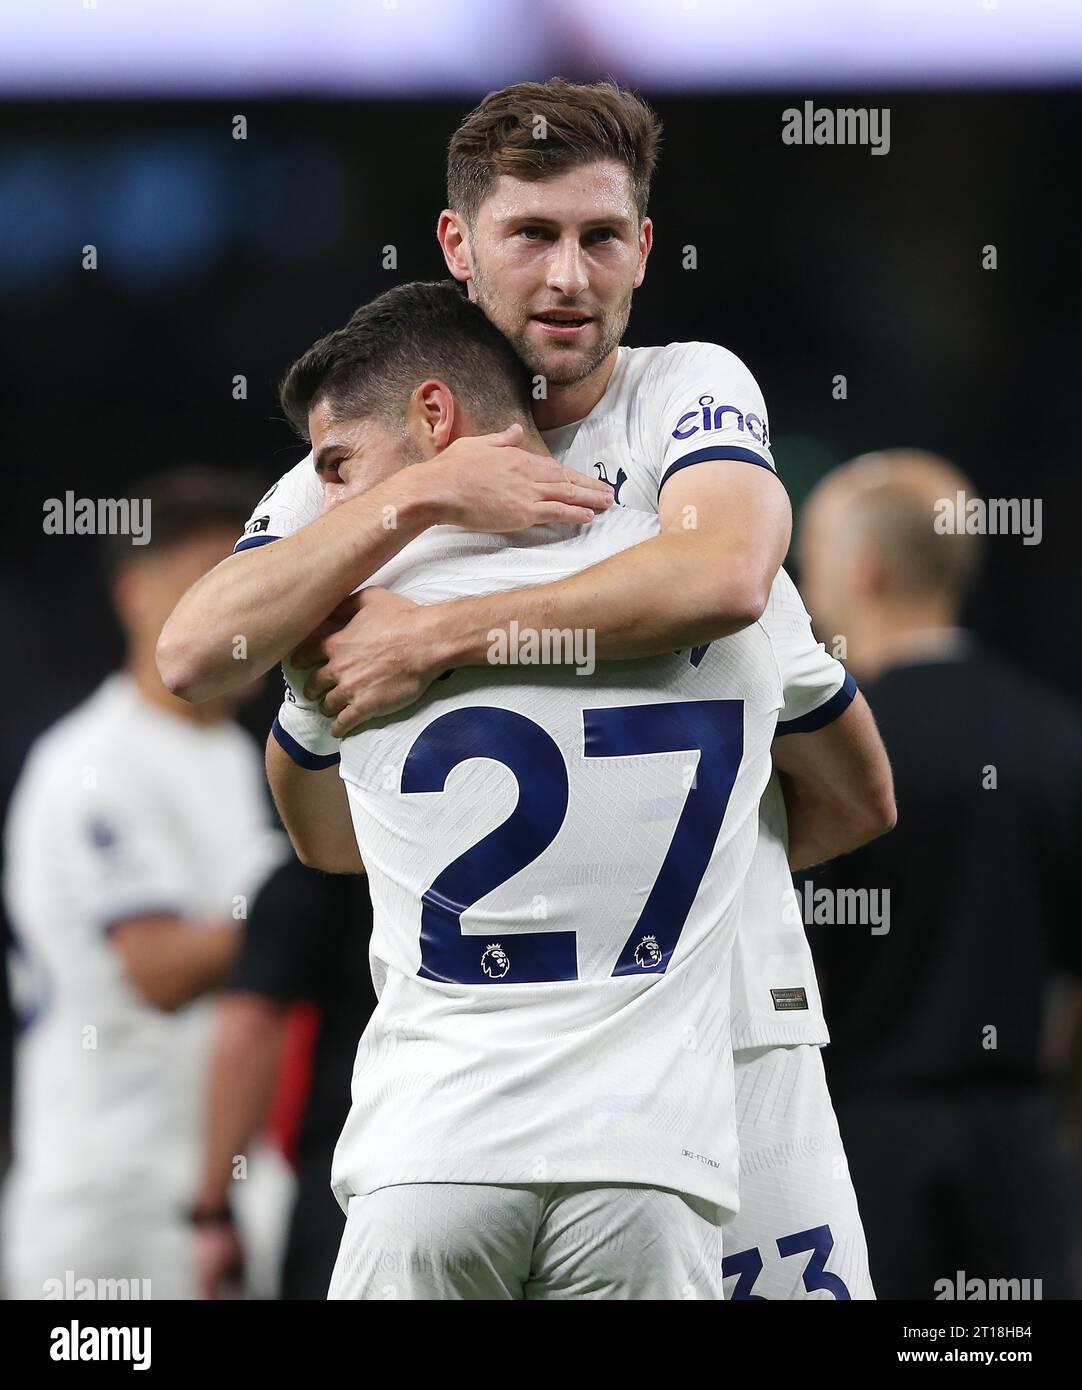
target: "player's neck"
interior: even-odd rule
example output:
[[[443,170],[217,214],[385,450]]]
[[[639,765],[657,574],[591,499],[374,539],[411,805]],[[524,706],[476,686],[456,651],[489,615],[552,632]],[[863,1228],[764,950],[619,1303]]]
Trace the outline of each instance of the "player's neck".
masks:
[[[944,652],[957,643],[959,633],[957,612],[949,605],[936,602],[926,605],[881,608],[863,615],[851,637],[850,663],[862,680],[874,679],[891,666],[916,660],[925,655],[933,657]]]
[[[619,348],[615,348],[589,376],[578,381],[566,384],[549,383],[547,398],[535,402],[533,409],[534,422],[539,430],[549,430],[576,422],[588,415],[604,394],[617,361]]]
[[[541,435],[540,428],[533,421],[523,420],[523,437],[521,447],[528,452],[544,456],[551,456],[551,452]]]
[[[229,714],[229,702],[213,700],[198,704],[187,702],[172,694],[162,683],[155,661],[153,647],[143,651],[136,647],[129,649],[124,668],[125,672],[136,686],[141,697],[162,710],[188,722],[206,726],[219,722]]]

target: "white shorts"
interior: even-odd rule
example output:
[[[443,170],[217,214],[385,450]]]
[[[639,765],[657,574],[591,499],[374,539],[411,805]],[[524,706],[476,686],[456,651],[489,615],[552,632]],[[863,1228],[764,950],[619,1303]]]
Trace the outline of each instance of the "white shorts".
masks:
[[[391,1186],[349,1200],[345,1232],[330,1284],[329,1299],[494,1300],[604,1299],[631,1300],[722,1299],[720,1210],[711,1204],[667,1190],[635,1185],[552,1184],[521,1186],[432,1183]]]
[[[873,1299],[866,1244],[855,1195],[826,1082],[820,1049],[810,1044],[741,1050],[733,1055],[740,1151],[740,1212],[724,1224],[724,1271],[726,1298],[781,1300]]]
[[[184,1218],[163,1215],[161,1208],[149,1209],[106,1197],[90,1195],[75,1199],[21,1198],[17,1192],[8,1191],[3,1224],[3,1295],[13,1300],[102,1299],[176,1300],[196,1298],[193,1234]]]

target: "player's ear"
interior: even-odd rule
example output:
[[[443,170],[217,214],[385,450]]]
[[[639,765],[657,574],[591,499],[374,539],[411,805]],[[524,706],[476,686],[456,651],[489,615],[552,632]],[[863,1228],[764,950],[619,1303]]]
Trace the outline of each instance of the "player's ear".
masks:
[[[449,271],[453,277],[460,281],[469,281],[472,277],[472,269],[470,257],[468,231],[464,220],[458,213],[446,208],[440,215],[437,231],[437,237]]]
[[[437,379],[429,379],[422,383],[412,394],[407,410],[407,427],[426,458],[434,457],[454,440],[456,426],[461,423],[453,394],[447,384]]]
[[[652,222],[650,218],[644,218],[639,236],[639,262],[634,282],[634,289],[640,287],[644,279],[647,260],[652,248]]]
[[[889,579],[886,568],[879,556],[869,547],[862,547],[853,554],[851,566],[851,588],[858,599],[879,598],[884,597],[889,587]]]

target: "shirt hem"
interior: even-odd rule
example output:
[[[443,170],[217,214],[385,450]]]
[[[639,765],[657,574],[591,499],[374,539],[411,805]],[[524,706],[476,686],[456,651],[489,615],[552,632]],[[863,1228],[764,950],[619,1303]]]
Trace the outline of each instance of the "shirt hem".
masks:
[[[781,1028],[774,1026],[764,1026],[749,1028],[733,1035],[732,1048],[734,1056],[741,1052],[766,1047],[782,1047],[805,1045],[820,1047],[828,1045],[831,1039],[825,1024],[817,1027]]]
[[[673,1180],[675,1175],[667,1173],[668,1181],[661,1180],[655,1168],[649,1171],[632,1168],[600,1177],[598,1170],[575,1167],[561,1169],[559,1165],[539,1184],[532,1164],[519,1172],[506,1168],[494,1170],[484,1165],[455,1165],[435,1172],[427,1169],[408,1170],[392,1167],[371,1169],[363,1179],[357,1174],[335,1178],[331,1185],[333,1194],[344,1212],[348,1210],[349,1199],[354,1196],[368,1196],[385,1187],[413,1185],[462,1184],[491,1186],[544,1187],[585,1184],[615,1187],[629,1185],[653,1187],[711,1203],[731,1215],[739,1211],[739,1195],[737,1182],[695,1183]]]

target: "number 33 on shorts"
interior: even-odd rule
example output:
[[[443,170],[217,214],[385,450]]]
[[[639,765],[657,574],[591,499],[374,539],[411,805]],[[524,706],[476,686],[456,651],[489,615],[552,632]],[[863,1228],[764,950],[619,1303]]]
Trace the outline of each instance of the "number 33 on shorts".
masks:
[[[779,1256],[783,1258],[793,1257],[804,1252],[810,1252],[803,1271],[802,1278],[804,1289],[810,1293],[820,1289],[840,1300],[851,1300],[851,1295],[841,1278],[825,1269],[826,1262],[835,1244],[829,1225],[822,1225],[817,1227],[778,1238],[776,1242]],[[723,1280],[736,1276],[736,1282],[728,1295],[729,1301],[755,1300],[767,1302],[764,1295],[753,1292],[755,1284],[764,1268],[764,1262],[759,1249],[754,1247],[725,1257],[722,1266]]]

